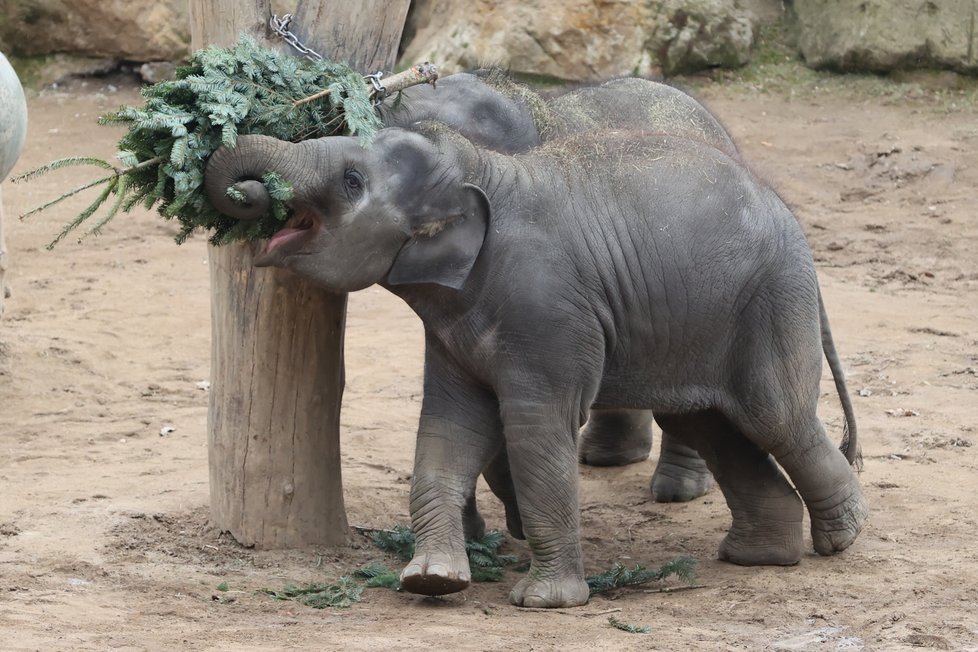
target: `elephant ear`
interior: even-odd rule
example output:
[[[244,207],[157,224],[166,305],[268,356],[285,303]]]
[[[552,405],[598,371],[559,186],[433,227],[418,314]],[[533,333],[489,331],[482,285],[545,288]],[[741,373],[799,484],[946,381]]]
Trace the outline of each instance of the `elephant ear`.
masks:
[[[489,200],[481,189],[466,182],[463,186],[461,213],[436,222],[431,228],[423,229],[406,242],[398,254],[388,275],[389,285],[400,285],[422,283],[433,283],[459,290],[464,284],[482,248],[490,216]]]

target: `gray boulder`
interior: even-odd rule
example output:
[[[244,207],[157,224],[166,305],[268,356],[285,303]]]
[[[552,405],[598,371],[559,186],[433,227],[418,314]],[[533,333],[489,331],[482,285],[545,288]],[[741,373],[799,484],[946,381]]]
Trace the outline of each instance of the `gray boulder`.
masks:
[[[658,61],[664,73],[668,75],[699,70],[714,67],[737,68],[748,63],[754,39],[754,26],[755,16],[738,8],[732,0],[666,0],[660,7],[656,27],[653,32],[651,46],[658,55]]]
[[[813,68],[846,71],[888,72],[895,70],[923,68],[948,69],[963,73],[978,74],[978,0],[794,0],[792,11],[799,49],[807,64]]]
[[[25,142],[27,126],[27,108],[24,93],[16,73],[10,65],[4,55],[0,52],[0,183],[4,180],[18,159]],[[4,234],[2,197],[0,197],[0,317],[2,317],[7,290],[4,284],[4,278],[7,265],[7,254]]]
[[[740,66],[748,61],[754,38],[755,14],[743,8],[738,0],[621,0],[606,2],[587,0],[543,0],[531,3],[520,0],[415,0],[405,34],[403,64],[411,64],[426,60],[437,63],[444,74],[494,64],[522,74],[543,75],[565,80],[594,80],[626,75],[645,76],[689,71],[716,66]],[[757,5],[769,4],[764,0],[750,0]]]
[[[24,92],[16,73],[4,55],[0,53],[0,121],[0,183],[4,180],[18,159],[26,138],[27,126],[27,108]]]
[[[0,0],[0,42],[6,51],[24,55],[43,55],[59,53],[134,61],[174,61],[186,58],[190,39],[188,3],[184,0]]]

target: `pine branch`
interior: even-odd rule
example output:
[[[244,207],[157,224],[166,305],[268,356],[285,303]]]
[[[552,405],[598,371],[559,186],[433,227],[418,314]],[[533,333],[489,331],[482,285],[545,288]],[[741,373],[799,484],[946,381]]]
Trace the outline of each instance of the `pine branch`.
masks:
[[[404,561],[408,561],[413,558],[415,549],[415,536],[411,529],[405,526],[399,525],[390,530],[380,530],[372,532],[371,539],[376,546],[382,550],[399,558]]]
[[[118,181],[118,177],[108,177],[111,181],[97,198],[71,222],[65,226],[56,238],[45,247],[49,250],[53,249],[55,245],[86,220],[94,214],[114,189]]]
[[[685,583],[690,585],[695,582],[695,560],[687,557],[680,557],[664,564],[658,569],[650,570],[640,565],[630,569],[617,562],[613,567],[604,573],[586,578],[591,595],[618,589],[636,586],[662,580],[672,575],[676,576]]]
[[[309,61],[264,48],[245,36],[232,48],[211,47],[195,52],[189,64],[178,69],[176,78],[143,89],[144,106],[123,108],[99,118],[100,124],[123,125],[129,129],[119,142],[121,168],[94,157],[74,157],[55,161],[21,176],[16,180],[27,180],[70,165],[90,164],[113,172],[109,175],[92,181],[23,215],[32,215],[90,187],[107,183],[109,189],[64,228],[52,245],[93,216],[113,192],[116,200],[88,232],[97,234],[118,212],[127,212],[141,204],[148,208],[155,206],[162,217],[180,221],[179,244],[197,230],[210,231],[212,244],[268,238],[291,216],[287,203],[293,192],[284,181],[273,176],[266,180],[273,203],[267,215],[246,225],[221,214],[210,204],[203,187],[204,166],[210,154],[221,146],[234,147],[239,134],[262,134],[289,141],[341,134],[358,135],[366,143],[381,126],[363,77],[345,65],[326,61]],[[296,107],[295,101],[325,88],[332,89],[328,101]]]
[[[354,571],[353,576],[359,579],[365,580],[366,587],[371,588],[387,588],[395,590],[400,590],[400,578],[399,573],[378,562],[374,562],[366,565]]]
[[[53,161],[34,169],[12,178],[11,181],[17,183],[32,180],[49,172],[71,166],[86,165],[93,165],[107,169],[114,169],[111,163],[95,157],[68,157]]]
[[[494,582],[502,580],[504,569],[517,561],[516,556],[499,554],[498,550],[505,541],[505,535],[500,531],[494,530],[486,533],[481,539],[465,542],[473,582]],[[386,552],[406,561],[412,559],[415,553],[415,534],[407,527],[399,525],[391,529],[383,530],[373,530],[365,528],[356,528],[362,533],[369,535],[374,544]]]
[[[90,157],[72,157],[55,161],[25,173],[14,180],[28,180],[54,170],[77,165],[94,165],[101,168],[113,170],[113,174],[99,178],[75,188],[54,199],[34,208],[19,216],[21,220],[45,210],[83,191],[100,184],[109,183],[108,187],[83,211],[75,219],[65,226],[56,238],[45,247],[50,250],[70,233],[95,214],[112,192],[118,195],[108,213],[84,235],[99,234],[101,228],[111,220],[121,209],[126,210],[132,205],[126,203],[129,184],[126,180],[128,175],[160,163],[161,157],[141,162],[124,169],[117,168],[110,163],[101,159]]]
[[[99,221],[86,232],[83,238],[92,235],[100,235],[100,229],[113,219],[123,205],[128,189],[128,182],[126,176],[120,176],[116,185],[113,191],[116,195],[116,198],[109,210]]]
[[[23,220],[32,215],[39,213],[56,204],[64,200],[92,187],[115,180],[118,176],[113,174],[108,176],[103,177],[84,184],[73,189],[54,199],[34,208],[19,216],[19,220]],[[78,222],[74,225],[76,226],[81,223]]]
[[[295,601],[308,606],[319,609],[332,607],[345,608],[360,600],[362,595],[363,587],[348,577],[342,577],[334,584],[309,584],[303,587],[292,585],[287,585],[281,590],[262,589],[261,592],[275,599]]]
[[[629,633],[642,634],[647,634],[651,632],[651,627],[647,625],[641,626],[632,625],[619,620],[613,616],[609,616],[607,620],[610,625],[615,628]]]

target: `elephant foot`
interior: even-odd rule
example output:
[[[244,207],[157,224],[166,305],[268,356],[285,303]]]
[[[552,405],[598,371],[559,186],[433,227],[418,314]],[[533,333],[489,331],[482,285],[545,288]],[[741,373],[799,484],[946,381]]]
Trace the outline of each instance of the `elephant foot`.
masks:
[[[743,566],[771,565],[782,566],[796,565],[801,560],[805,547],[803,536],[804,504],[796,492],[779,472],[769,457],[754,468],[756,474],[749,486],[727,482],[725,494],[734,521],[719,548],[718,556],[720,560]],[[721,488],[726,480],[721,477]]]
[[[578,575],[570,575],[554,579],[532,579],[532,568],[531,575],[519,581],[512,590],[509,597],[511,603],[517,606],[537,608],[554,608],[580,606],[586,604],[589,598],[589,589],[583,578]]]
[[[677,436],[664,429],[659,459],[650,484],[652,497],[655,502],[686,502],[710,492],[714,484],[714,479],[705,461],[695,449],[680,442]]]
[[[754,533],[735,532],[732,527],[719,547],[718,558],[722,561],[744,566],[772,565],[779,566],[789,566],[798,564],[802,557],[804,549],[802,522],[793,523],[785,523],[775,531],[766,530],[761,537]]]
[[[423,595],[434,596],[454,593],[466,589],[472,580],[467,555],[463,552],[459,554],[433,553],[417,554],[402,572],[400,578],[401,588],[406,591]]]
[[[664,454],[660,459],[653,474],[650,486],[653,502],[686,502],[704,495],[714,487],[714,480],[704,461],[699,456],[678,458],[674,456],[667,460]]]
[[[859,534],[868,517],[868,508],[857,480],[853,475],[848,490],[848,497],[831,508],[822,508],[809,505],[809,512],[811,519],[811,531],[815,552],[821,555],[832,555],[849,547]]]
[[[581,463],[593,466],[622,466],[642,461],[649,457],[652,445],[651,412],[636,410],[606,410],[592,409],[587,423],[581,432],[578,450],[578,458]]]

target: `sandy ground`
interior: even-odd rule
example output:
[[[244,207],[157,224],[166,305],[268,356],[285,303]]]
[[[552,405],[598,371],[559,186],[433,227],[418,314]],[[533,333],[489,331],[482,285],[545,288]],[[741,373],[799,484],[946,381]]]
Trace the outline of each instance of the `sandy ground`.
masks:
[[[953,106],[946,96],[905,97],[899,85],[881,95],[852,93],[839,86],[790,97],[706,85],[704,93],[756,169],[794,205],[815,250],[827,307],[854,395],[866,463],[861,478],[873,511],[870,522],[852,548],[830,559],[808,554],[796,568],[741,568],[715,561],[715,551],[730,518],[718,491],[686,505],[650,503],[647,487],[654,461],[613,469],[581,468],[586,569],[598,573],[616,561],[654,566],[681,554],[697,558],[699,589],[671,592],[630,591],[595,598],[586,607],[550,612],[516,609],[505,597],[518,574],[438,600],[373,588],[350,609],[319,610],[271,599],[258,590],[334,578],[381,554],[355,533],[350,548],[280,552],[245,550],[207,527],[206,393],[209,353],[207,251],[202,238],[176,247],[173,227],[149,212],[119,218],[100,237],[43,249],[79,203],[19,223],[16,215],[89,177],[90,171],[62,172],[31,184],[4,184],[12,295],[0,331],[0,648],[7,650],[237,650],[316,649],[386,650],[749,649],[820,650],[978,649],[977,449],[978,433],[978,221],[975,209],[977,124],[974,106]],[[351,297],[347,346],[348,380],[343,418],[343,471],[350,523],[381,528],[407,521],[407,494],[420,392],[421,333],[418,321],[396,298],[374,288]],[[94,126],[96,115],[138,99],[132,89],[92,84],[30,98],[30,140],[16,172],[65,155],[112,155],[118,131]],[[822,413],[834,438],[841,435],[841,416],[831,383],[823,381]],[[653,628],[650,635],[629,634],[609,627],[607,617]],[[489,526],[502,527],[501,508],[482,488]],[[524,544],[508,541],[505,549],[526,558]]]

